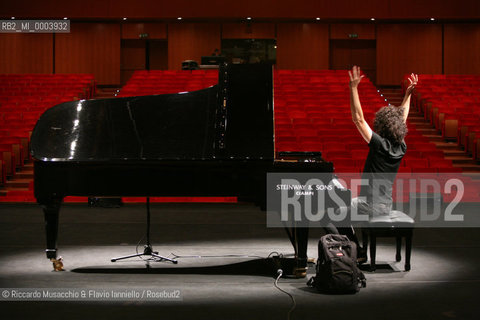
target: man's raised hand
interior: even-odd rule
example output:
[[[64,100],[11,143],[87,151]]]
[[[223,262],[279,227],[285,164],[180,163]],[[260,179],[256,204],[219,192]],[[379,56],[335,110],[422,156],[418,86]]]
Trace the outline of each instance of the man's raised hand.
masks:
[[[418,75],[413,73],[409,76],[408,81],[409,79],[409,84],[407,88],[407,92],[410,93],[412,92],[415,87],[418,83]]]
[[[361,72],[360,67],[354,65],[351,71],[348,71],[350,79],[350,87],[355,88],[358,86],[364,76],[365,75],[361,75]]]

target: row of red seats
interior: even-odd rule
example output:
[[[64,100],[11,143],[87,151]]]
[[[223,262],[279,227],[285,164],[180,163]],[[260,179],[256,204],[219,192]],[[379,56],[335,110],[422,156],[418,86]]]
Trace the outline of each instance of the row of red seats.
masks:
[[[199,75],[204,75],[213,77],[214,76],[218,76],[218,69],[197,69],[195,70],[180,70],[182,71],[176,70],[137,70],[132,77],[144,77],[161,75],[165,76],[168,75],[172,75],[174,76],[179,74],[182,75],[186,74],[190,74],[194,76]]]
[[[0,76],[0,101],[4,98],[13,97],[16,101],[20,95],[21,97],[36,96],[51,96],[54,91],[60,96],[68,94],[69,95],[74,94],[80,99],[85,99],[93,97],[96,88],[95,83],[94,76],[90,74],[6,74]]]
[[[40,115],[47,109],[59,103],[81,98],[91,98],[95,91],[95,83],[93,75],[83,74],[27,74],[23,75],[15,74],[0,75],[0,184],[4,184],[8,177],[13,177],[29,156],[29,137]]]
[[[350,113],[348,85],[348,75],[346,70],[329,70],[325,71],[307,70],[280,70],[274,73],[274,85],[275,97],[274,101],[275,113],[275,145],[277,151],[322,151],[324,158],[335,163],[338,159],[343,159],[348,156],[345,147],[345,141],[358,143],[358,134],[355,135]],[[376,89],[371,82],[367,80],[361,85],[363,92],[369,93],[362,97],[362,101],[365,105],[365,113],[368,118],[373,116],[373,108],[382,104],[382,100]],[[362,159],[353,159],[348,167],[356,172],[360,170],[362,164],[356,160]],[[362,154],[367,152],[366,145]]]
[[[122,89],[118,96],[120,97],[146,95],[176,93],[186,91],[194,91],[203,89],[218,83],[218,70],[181,70],[177,71],[173,70],[153,70],[149,71],[145,70],[135,71],[134,73],[127,83]]]
[[[34,88],[26,87],[18,88],[18,87],[14,90],[7,88],[0,89],[0,99],[2,99],[12,97],[17,100],[19,96],[27,98],[32,97],[39,96],[43,96],[60,95],[60,96],[71,93],[80,94],[79,98],[91,98],[93,93],[89,90],[91,89],[85,85],[73,84],[75,85],[70,86],[63,84],[58,86],[46,88]]]
[[[3,89],[17,90],[26,86],[31,87],[36,89],[43,88],[48,88],[52,86],[63,86],[61,85],[72,86],[79,84],[86,85],[94,81],[93,76],[87,75],[89,77],[84,77],[73,79],[70,78],[66,79],[62,77],[58,77],[45,79],[42,78],[25,80],[24,79],[18,80],[10,79],[6,78],[0,79],[0,83]]]

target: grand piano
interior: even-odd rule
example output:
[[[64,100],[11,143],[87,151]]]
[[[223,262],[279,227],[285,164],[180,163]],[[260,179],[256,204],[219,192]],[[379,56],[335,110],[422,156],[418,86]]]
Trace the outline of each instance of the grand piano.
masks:
[[[217,85],[198,91],[173,94],[73,101],[57,105],[46,111],[37,122],[31,137],[31,154],[34,160],[34,177],[35,197],[44,210],[47,246],[46,253],[48,259],[56,259],[59,211],[64,197],[69,196],[147,197],[152,196],[237,196],[239,201],[253,202],[265,210],[266,196],[266,176],[268,172],[320,172],[333,174],[333,163],[325,161],[317,155],[310,157],[308,153],[291,157],[275,156],[272,67],[268,65],[222,65],[219,70],[219,80]],[[295,251],[295,270],[306,270],[307,260],[308,228],[286,228]]]

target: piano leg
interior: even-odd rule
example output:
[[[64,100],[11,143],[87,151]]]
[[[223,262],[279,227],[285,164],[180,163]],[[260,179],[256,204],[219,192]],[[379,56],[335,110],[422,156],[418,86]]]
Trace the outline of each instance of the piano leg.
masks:
[[[55,199],[49,201],[40,203],[43,209],[44,213],[46,233],[46,240],[47,244],[46,255],[48,259],[57,259],[57,244],[58,232],[59,212],[62,199]]]
[[[302,278],[306,276],[307,266],[307,259],[308,239],[309,227],[294,227],[292,228],[285,228],[288,234],[295,251],[295,259],[293,267],[290,273],[291,274],[298,278]]]
[[[302,278],[306,276],[307,268],[307,260],[308,238],[309,228],[304,227],[300,228],[296,227],[298,228],[294,228],[293,232],[295,236],[296,240],[296,245],[295,249],[296,257],[296,267],[294,270],[294,274],[298,277],[302,277]]]
[[[308,241],[309,228],[301,227],[303,228],[295,228],[294,233],[296,233],[296,243],[297,241],[296,254],[297,259],[300,263],[304,262],[304,266],[306,266],[307,257]]]

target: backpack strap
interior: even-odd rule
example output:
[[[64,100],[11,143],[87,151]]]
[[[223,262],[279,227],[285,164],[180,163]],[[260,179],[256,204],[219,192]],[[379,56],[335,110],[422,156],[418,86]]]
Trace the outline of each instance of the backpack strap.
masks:
[[[359,279],[358,284],[359,288],[365,288],[366,286],[366,279],[364,273],[358,269],[358,281]]]

